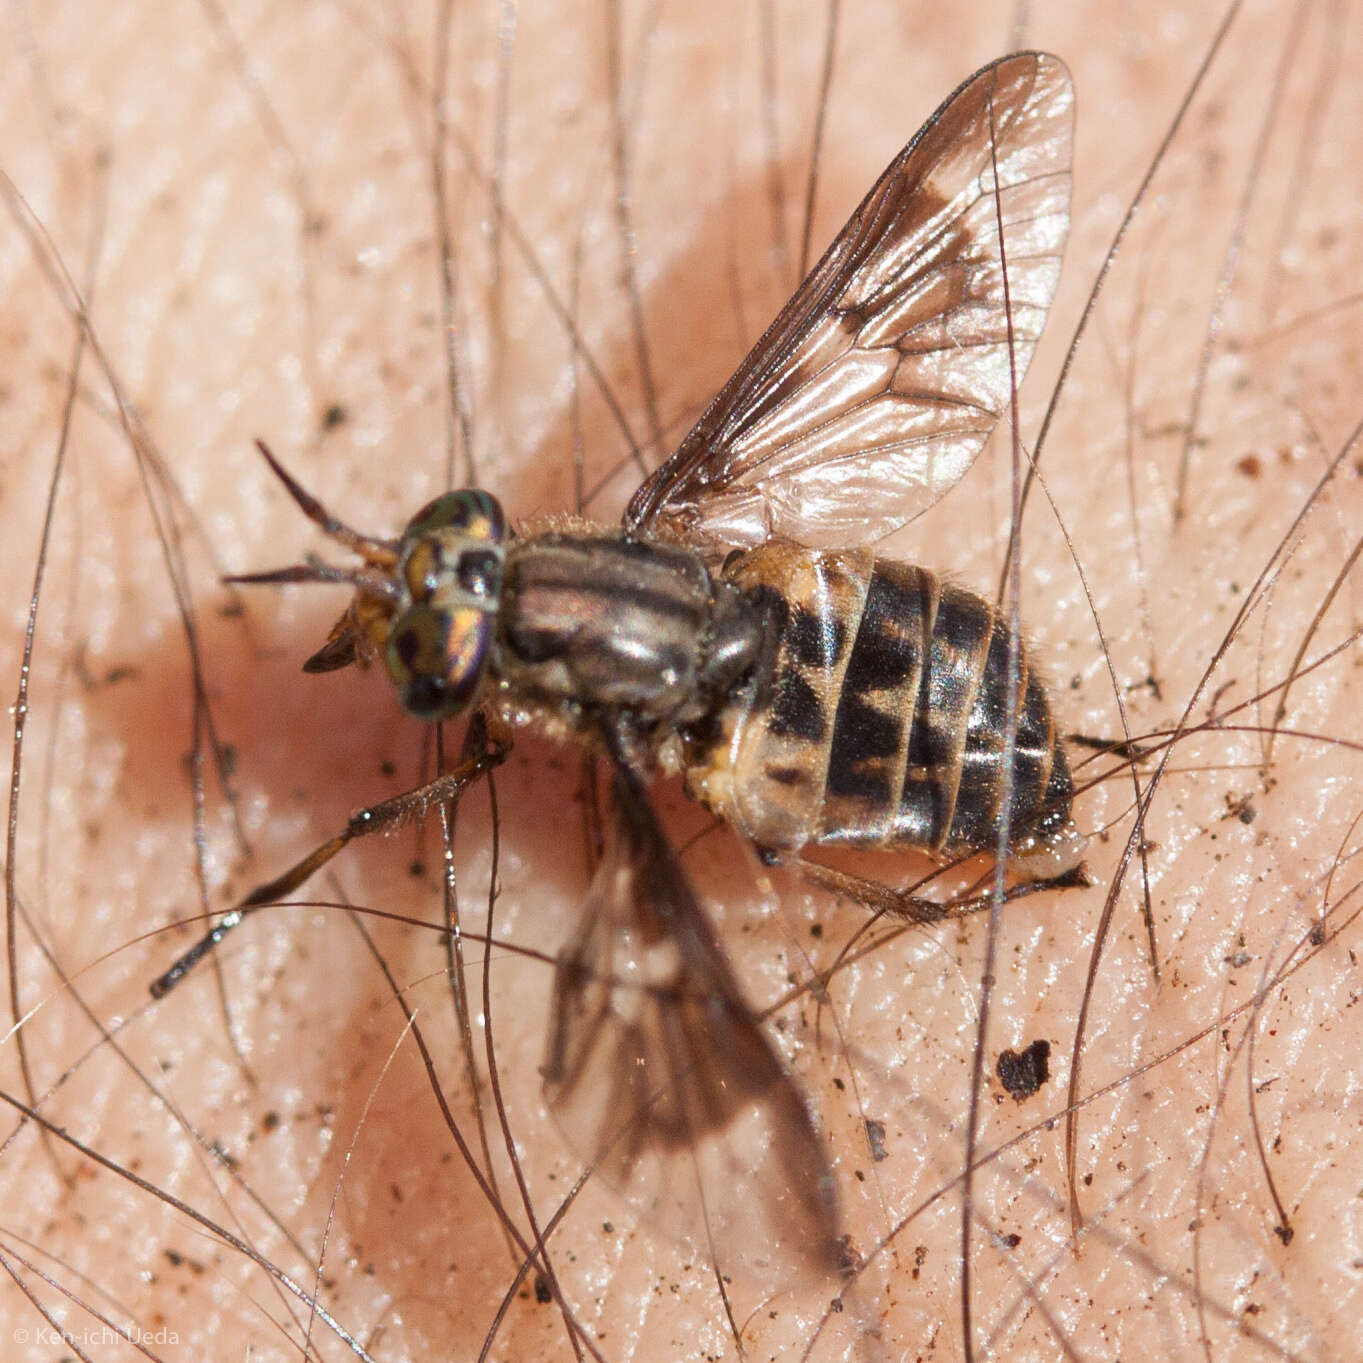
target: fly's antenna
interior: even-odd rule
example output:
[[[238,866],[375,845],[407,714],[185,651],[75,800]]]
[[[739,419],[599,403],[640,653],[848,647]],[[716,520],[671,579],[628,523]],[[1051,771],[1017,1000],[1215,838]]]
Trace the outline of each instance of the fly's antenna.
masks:
[[[327,536],[362,558],[364,568],[339,567],[326,563],[314,555],[308,555],[303,563],[256,573],[226,575],[221,581],[235,585],[281,585],[312,583],[351,586],[365,595],[380,600],[395,601],[398,590],[390,575],[400,559],[398,541],[366,535],[353,529],[330,512],[289,473],[262,440],[256,439],[255,444],[273,472],[302,512]]]
[[[326,563],[315,556],[309,554],[304,563],[262,572],[226,575],[221,579],[224,583],[236,585],[289,585],[301,583],[340,585],[351,586],[370,596],[395,602],[399,593],[397,585],[388,577],[377,573],[340,567]]]
[[[256,439],[255,444],[271,469],[303,513],[326,535],[363,558],[372,566],[390,569],[398,562],[398,547],[396,542],[362,534],[338,519],[298,483],[273,454],[263,440]],[[275,580],[309,581],[334,581],[336,578],[299,578]],[[262,580],[238,578],[233,581]]]

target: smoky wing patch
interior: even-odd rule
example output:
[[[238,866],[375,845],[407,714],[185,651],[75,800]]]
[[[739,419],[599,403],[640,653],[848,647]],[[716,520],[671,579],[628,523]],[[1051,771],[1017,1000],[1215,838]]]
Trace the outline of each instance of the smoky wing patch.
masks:
[[[575,1149],[649,1221],[715,1255],[721,1269],[741,1268],[771,1283],[831,1275],[836,1265],[837,1213],[832,1180],[816,1130],[797,1087],[777,1059],[744,998],[636,778],[621,767],[616,777],[616,816],[612,839],[589,891],[579,932],[559,958],[544,1084],[550,1109]]]

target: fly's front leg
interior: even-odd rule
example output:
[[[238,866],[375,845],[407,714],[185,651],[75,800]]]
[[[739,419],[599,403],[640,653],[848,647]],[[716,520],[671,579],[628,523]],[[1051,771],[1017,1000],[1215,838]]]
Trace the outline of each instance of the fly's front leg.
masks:
[[[465,757],[454,769],[417,788],[356,812],[341,832],[330,838],[278,877],[257,887],[218,920],[211,929],[149,986],[152,996],[158,1000],[166,995],[251,912],[263,906],[272,904],[295,891],[353,840],[392,829],[409,820],[420,818],[433,807],[456,799],[473,782],[504,761],[510,747],[509,734],[500,726],[496,726],[480,749]]]

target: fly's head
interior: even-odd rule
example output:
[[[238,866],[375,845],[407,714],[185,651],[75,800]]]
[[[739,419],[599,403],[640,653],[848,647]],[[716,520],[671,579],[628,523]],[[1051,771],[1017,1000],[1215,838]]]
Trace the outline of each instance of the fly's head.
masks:
[[[325,534],[362,558],[360,567],[338,567],[311,556],[302,564],[276,571],[232,577],[229,582],[263,584],[314,582],[351,585],[355,596],[321,648],[304,663],[304,670],[315,674],[381,658],[407,711],[430,722],[454,716],[473,705],[492,656],[502,587],[507,529],[504,513],[496,498],[478,489],[455,490],[435,498],[413,516],[398,539],[383,539],[361,534],[338,520],[288,474],[263,444],[259,449],[300,508]]]
[[[416,716],[432,721],[452,716],[468,708],[478,692],[492,650],[503,577],[506,529],[503,510],[492,495],[478,490],[462,490],[441,495],[421,509],[403,530],[394,577],[398,592],[388,619],[378,623],[383,658],[405,708]]]

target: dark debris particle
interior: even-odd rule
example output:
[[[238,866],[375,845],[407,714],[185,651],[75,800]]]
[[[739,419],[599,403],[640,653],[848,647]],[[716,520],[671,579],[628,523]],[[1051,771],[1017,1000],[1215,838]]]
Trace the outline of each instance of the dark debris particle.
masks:
[[[236,1170],[239,1166],[239,1161],[232,1153],[216,1141],[211,1144],[210,1149],[217,1159],[229,1170]]]
[[[543,1305],[553,1302],[553,1294],[547,1281],[542,1273],[536,1273],[534,1281],[534,1293],[536,1302]]]
[[[322,416],[322,426],[324,430],[331,430],[344,424],[350,418],[347,410],[341,403],[332,403],[325,410]]]
[[[1040,1039],[1033,1042],[1022,1052],[1004,1051],[1000,1053],[997,1064],[997,1074],[1004,1088],[1016,1101],[1021,1102],[1035,1094],[1049,1079],[1049,1066],[1050,1044],[1048,1040]]]
[[[886,1128],[884,1123],[876,1119],[866,1118],[865,1123],[866,1133],[873,1161],[880,1162],[887,1158],[888,1153],[885,1146]]]

